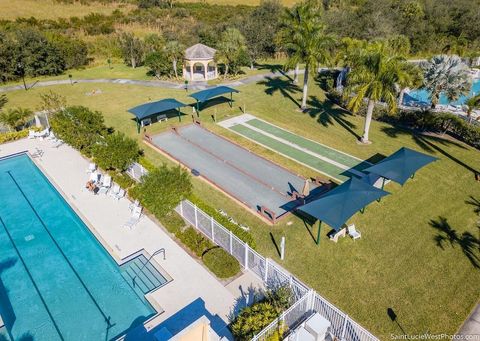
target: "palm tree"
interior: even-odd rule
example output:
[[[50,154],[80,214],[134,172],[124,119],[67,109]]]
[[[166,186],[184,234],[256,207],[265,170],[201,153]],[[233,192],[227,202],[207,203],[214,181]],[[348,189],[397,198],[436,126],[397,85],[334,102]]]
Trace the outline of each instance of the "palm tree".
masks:
[[[238,29],[234,28],[227,28],[222,34],[215,57],[218,62],[222,62],[225,66],[224,76],[226,76],[230,69],[234,69],[234,72],[237,72],[237,68],[239,61],[244,53],[247,51],[246,42],[245,38]]]
[[[455,55],[438,55],[429,60],[430,61],[423,66],[424,72],[424,88],[429,91],[432,107],[433,109],[438,104],[441,93],[445,94],[449,101],[453,101],[457,99],[462,95],[466,95],[469,93],[471,86],[471,80],[468,73],[468,66],[461,61],[461,58]]]
[[[23,127],[29,120],[33,116],[33,112],[29,109],[19,108],[15,108],[0,112],[0,122],[8,127],[12,131],[16,130],[20,127]]]
[[[164,51],[167,56],[172,62],[175,78],[178,78],[177,65],[178,59],[182,58],[183,56],[184,50],[184,46],[177,41],[170,41],[164,46]]]
[[[397,95],[398,84],[401,83],[404,71],[406,67],[406,60],[402,57],[388,54],[384,44],[380,43],[376,43],[370,45],[367,49],[357,52],[355,58],[350,59],[356,61],[347,79],[347,86],[345,90],[345,96],[352,96],[348,103],[348,108],[354,112],[358,111],[366,99],[367,101],[367,111],[365,120],[364,131],[361,141],[363,143],[370,143],[369,138],[369,130],[375,105],[377,102],[382,101],[386,103],[390,112],[395,112],[397,108]]]
[[[400,88],[398,99],[398,106],[402,105],[405,92],[407,88],[420,88],[423,84],[423,73],[420,67],[413,63],[402,63],[402,69],[399,75],[398,85]]]
[[[470,122],[471,120],[471,115],[474,109],[480,109],[480,94],[477,95],[468,99],[465,104],[467,105],[467,116]]]
[[[294,8],[288,17],[292,19],[295,30],[290,38],[286,43],[286,47],[291,52],[284,68],[291,69],[301,63],[305,63],[305,68],[301,109],[305,110],[307,106],[308,87],[309,73],[314,74],[317,70],[319,64],[329,62],[334,41],[333,38],[325,33],[325,27],[321,20],[321,9],[312,2],[308,2]]]

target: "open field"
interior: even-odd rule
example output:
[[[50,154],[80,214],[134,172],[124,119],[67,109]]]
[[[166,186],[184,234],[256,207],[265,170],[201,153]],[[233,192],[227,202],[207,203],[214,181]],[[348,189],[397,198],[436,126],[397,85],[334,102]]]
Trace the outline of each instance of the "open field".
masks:
[[[181,2],[200,3],[214,4],[221,5],[247,5],[254,6],[259,5],[261,0],[180,0]],[[299,0],[280,0],[281,3],[285,6],[291,6],[299,2]]]
[[[93,12],[107,15],[112,13],[115,9],[124,10],[129,10],[135,8],[135,5],[125,4],[117,4],[113,3],[109,4],[105,4],[83,5],[79,3],[71,4],[66,4],[51,0],[0,0],[0,19],[7,19],[11,20],[20,17],[28,18],[33,16],[38,19],[46,19],[67,18],[75,16],[80,17],[87,15]]]
[[[305,177],[317,175],[313,170],[281,156],[213,123],[210,116],[215,113],[218,120],[240,114],[239,106],[247,107],[247,112],[295,133],[363,159],[368,159],[377,153],[387,155],[404,146],[431,154],[441,159],[422,170],[403,187],[390,183],[385,189],[393,194],[368,207],[364,214],[357,214],[351,220],[363,234],[360,240],[341,239],[337,245],[328,241],[326,235],[328,229],[323,228],[320,246],[315,245],[313,236],[317,232],[294,215],[274,227],[269,226],[202,181],[193,178],[195,193],[213,206],[225,210],[238,221],[250,227],[261,253],[273,258],[382,339],[390,339],[390,333],[399,334],[401,330],[387,317],[387,308],[393,308],[403,329],[410,334],[423,333],[454,333],[476,303],[480,289],[479,232],[475,210],[480,207],[480,184],[474,180],[473,171],[480,170],[480,152],[459,142],[415,134],[382,122],[372,122],[371,139],[374,143],[367,146],[357,144],[356,139],[362,130],[363,118],[351,115],[328,102],[319,88],[312,83],[309,102],[312,108],[308,114],[296,110],[301,92],[286,79],[276,78],[238,88],[242,93],[234,95],[234,108],[230,109],[225,101],[218,100],[216,106],[210,105],[201,112],[201,119],[208,128],[227,137]],[[7,93],[9,101],[7,107],[18,106],[36,108],[40,93],[52,90],[66,95],[69,104],[84,105],[103,112],[107,124],[133,137],[141,138],[136,132],[135,124],[126,109],[152,99],[174,97],[187,103],[193,103],[184,91],[111,84],[77,84],[73,86],[57,86]],[[148,132],[152,134],[164,131],[179,120],[172,118],[167,122],[147,127]],[[143,145],[148,159],[157,164],[169,161],[158,153]],[[277,249],[281,236],[286,236],[286,258],[283,262],[279,260]],[[183,112],[187,114],[181,122],[188,123],[191,111],[184,107]],[[94,89],[102,89],[102,94],[86,96]]]

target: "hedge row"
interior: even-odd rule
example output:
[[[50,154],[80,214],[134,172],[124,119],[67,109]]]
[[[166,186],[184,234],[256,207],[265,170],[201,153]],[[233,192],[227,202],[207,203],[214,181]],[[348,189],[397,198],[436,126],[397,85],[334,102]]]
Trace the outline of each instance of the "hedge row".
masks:
[[[206,237],[197,231],[192,227],[185,228],[185,222],[174,210],[160,219],[160,221],[165,228],[174,235],[198,257],[202,260],[206,267],[211,271],[219,278],[230,278],[240,272],[240,266],[237,260],[223,249],[215,245]]]
[[[5,142],[13,141],[24,138],[28,136],[28,130],[24,130],[12,132],[0,133],[0,144],[7,143]]]
[[[255,241],[252,235],[247,231],[246,231],[236,224],[230,222],[227,217],[222,215],[212,207],[207,204],[199,198],[193,195],[191,195],[188,199],[203,211],[214,218],[215,220],[229,230],[234,234],[240,239],[248,244],[251,248],[255,249],[256,245]]]

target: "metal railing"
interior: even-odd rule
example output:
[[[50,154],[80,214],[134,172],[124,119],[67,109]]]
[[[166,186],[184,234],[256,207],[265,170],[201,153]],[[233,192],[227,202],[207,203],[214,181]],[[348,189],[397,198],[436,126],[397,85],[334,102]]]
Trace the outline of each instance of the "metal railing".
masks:
[[[336,338],[343,341],[378,341],[377,338],[324,298],[299,280],[272,260],[261,255],[210,216],[188,200],[184,200],[177,206],[176,211],[188,222],[213,242],[221,247],[238,260],[242,267],[250,270],[270,288],[276,288],[285,285],[289,285],[294,295],[294,303],[274,321],[251,340],[264,340],[275,333],[280,327],[285,336],[296,328],[309,316],[314,313],[320,314],[331,322],[330,332]]]

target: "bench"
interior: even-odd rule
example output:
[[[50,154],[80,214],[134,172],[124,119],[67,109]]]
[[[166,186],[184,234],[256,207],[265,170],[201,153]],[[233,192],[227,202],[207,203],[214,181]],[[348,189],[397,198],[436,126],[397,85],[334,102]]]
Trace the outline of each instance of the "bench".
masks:
[[[158,115],[157,118],[157,122],[169,121],[168,120],[168,118],[166,114],[161,114],[163,115]]]

